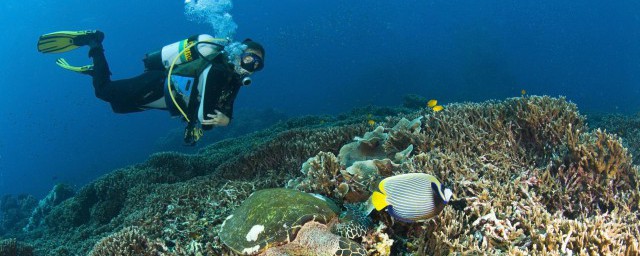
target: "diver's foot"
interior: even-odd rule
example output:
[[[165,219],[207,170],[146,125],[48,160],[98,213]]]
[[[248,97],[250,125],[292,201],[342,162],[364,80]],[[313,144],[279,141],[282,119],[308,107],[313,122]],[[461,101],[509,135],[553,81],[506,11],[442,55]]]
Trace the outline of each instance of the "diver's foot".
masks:
[[[39,38],[37,47],[39,52],[46,53],[61,53],[70,51],[86,45],[92,47],[101,47],[101,44],[104,39],[104,33],[97,30],[85,30],[81,31],[60,31],[42,35]]]
[[[73,40],[73,44],[77,46],[84,46],[86,45],[91,47],[92,48],[97,47],[95,46],[100,46],[103,41],[105,36],[104,33],[98,30],[89,30],[84,33],[84,34],[76,36]]]

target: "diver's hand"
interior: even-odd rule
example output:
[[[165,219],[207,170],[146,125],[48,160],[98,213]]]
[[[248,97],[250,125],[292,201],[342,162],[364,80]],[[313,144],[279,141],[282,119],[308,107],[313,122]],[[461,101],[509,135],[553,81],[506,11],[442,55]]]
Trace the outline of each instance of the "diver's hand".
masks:
[[[207,118],[208,117],[212,119],[205,119],[202,121],[202,125],[224,126],[228,126],[230,119],[226,115],[221,112],[217,110],[215,110],[216,114],[207,114]]]

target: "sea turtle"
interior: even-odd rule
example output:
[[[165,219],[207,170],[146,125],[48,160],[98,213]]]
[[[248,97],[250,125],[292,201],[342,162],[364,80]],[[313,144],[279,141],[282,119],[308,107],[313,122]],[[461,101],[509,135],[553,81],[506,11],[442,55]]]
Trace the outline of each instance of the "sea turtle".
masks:
[[[219,232],[219,237],[224,244],[236,253],[243,255],[352,255],[367,255],[366,250],[358,243],[348,238],[342,237],[331,233],[329,226],[337,221],[340,209],[331,201],[321,197],[291,189],[276,188],[262,190],[255,192],[244,201],[223,223]]]

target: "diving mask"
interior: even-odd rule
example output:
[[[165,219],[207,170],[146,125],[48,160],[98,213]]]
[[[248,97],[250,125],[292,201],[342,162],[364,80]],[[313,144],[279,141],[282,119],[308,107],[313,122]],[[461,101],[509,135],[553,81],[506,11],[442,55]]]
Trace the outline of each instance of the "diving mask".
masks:
[[[242,68],[250,72],[258,71],[262,69],[264,65],[261,57],[254,53],[247,52],[249,53],[243,53],[241,56],[241,63],[240,63]]]

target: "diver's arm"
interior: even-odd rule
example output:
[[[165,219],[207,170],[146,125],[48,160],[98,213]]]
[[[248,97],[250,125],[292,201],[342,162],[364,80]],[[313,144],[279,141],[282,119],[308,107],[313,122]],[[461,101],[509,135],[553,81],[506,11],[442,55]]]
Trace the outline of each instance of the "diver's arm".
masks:
[[[214,110],[216,114],[208,114],[204,121],[203,119],[202,125],[227,126],[230,122],[233,115],[233,108],[235,99],[239,91],[239,87],[235,87],[234,89],[222,92],[221,94],[226,95],[220,100],[220,104],[217,109]],[[206,118],[211,118],[207,120]]]

